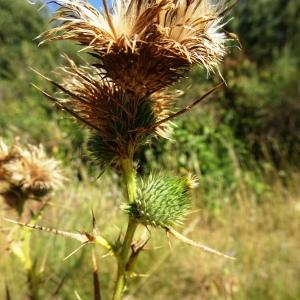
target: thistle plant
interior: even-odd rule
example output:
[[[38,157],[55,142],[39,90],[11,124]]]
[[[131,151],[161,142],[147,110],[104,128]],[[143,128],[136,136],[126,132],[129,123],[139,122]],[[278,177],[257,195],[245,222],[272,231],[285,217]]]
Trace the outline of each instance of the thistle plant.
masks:
[[[71,58],[66,57],[67,66],[60,67],[61,82],[57,82],[45,75],[36,72],[58,89],[57,95],[37,88],[59,108],[65,111],[89,129],[91,133],[88,148],[91,155],[103,169],[108,167],[120,169],[123,178],[126,201],[122,204],[120,213],[129,214],[126,235],[115,243],[109,243],[96,233],[68,234],[83,244],[92,242],[108,248],[117,259],[117,275],[112,300],[121,299],[138,255],[146,245],[147,239],[139,243],[134,242],[137,227],[159,228],[188,244],[225,257],[230,257],[181,235],[174,227],[184,224],[184,220],[191,207],[191,189],[196,185],[193,176],[171,176],[163,174],[153,174],[148,178],[138,179],[134,158],[138,147],[156,137],[171,138],[172,124],[173,119],[188,111],[207,97],[220,86],[214,88],[201,97],[182,109],[176,109],[175,103],[180,93],[172,88],[180,79],[187,76],[193,66],[201,65],[210,73],[219,73],[219,66],[227,50],[227,42],[236,37],[224,30],[228,13],[234,3],[224,0],[114,0],[111,7],[103,0],[101,9],[97,10],[85,0],[58,0],[53,2],[59,6],[52,20],[55,26],[38,36],[42,43],[59,40],[69,40],[81,45],[81,50],[90,56],[89,62],[79,67]],[[66,233],[55,231],[55,233],[67,236]],[[37,226],[22,224],[32,228]]]

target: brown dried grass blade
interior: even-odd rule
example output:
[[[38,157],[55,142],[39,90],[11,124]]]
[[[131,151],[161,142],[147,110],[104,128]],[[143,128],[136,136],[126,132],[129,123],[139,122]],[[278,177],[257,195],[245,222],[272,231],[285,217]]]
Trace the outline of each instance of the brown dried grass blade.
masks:
[[[5,285],[5,296],[6,294],[5,299],[8,300],[12,300],[9,288],[7,282]]]
[[[57,286],[55,291],[52,294],[52,298],[55,299],[56,299],[56,296],[58,296],[60,291],[64,284],[66,280],[68,275],[66,273],[61,280],[59,282]]]
[[[92,221],[92,226],[93,232],[96,231],[96,220],[95,216],[94,211],[95,210],[91,209]]]
[[[101,300],[101,290],[99,278],[96,257],[94,249],[92,249],[92,254],[93,272],[93,276],[94,294],[94,300]]]

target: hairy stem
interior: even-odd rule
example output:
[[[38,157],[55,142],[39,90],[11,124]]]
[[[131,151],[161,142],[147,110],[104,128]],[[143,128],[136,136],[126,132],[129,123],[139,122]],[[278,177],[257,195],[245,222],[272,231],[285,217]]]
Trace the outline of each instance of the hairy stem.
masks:
[[[117,278],[116,280],[114,294],[112,300],[121,300],[126,286],[127,277],[126,270],[127,263],[129,258],[130,250],[132,242],[136,229],[138,225],[133,218],[129,217],[128,222],[127,229],[122,246],[119,256],[117,257],[118,261],[118,267]],[[124,184],[126,192],[128,202],[132,202],[135,200],[137,191],[136,184],[136,173],[135,169],[133,165],[133,158],[126,158],[121,161],[121,165],[123,173],[124,180]]]

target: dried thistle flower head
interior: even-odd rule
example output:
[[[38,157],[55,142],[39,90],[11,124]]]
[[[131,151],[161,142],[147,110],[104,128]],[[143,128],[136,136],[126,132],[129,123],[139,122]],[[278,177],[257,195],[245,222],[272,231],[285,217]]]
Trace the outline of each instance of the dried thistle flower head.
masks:
[[[24,192],[31,193],[37,197],[42,197],[50,191],[55,190],[62,185],[63,177],[60,170],[58,161],[47,157],[42,146],[38,147],[30,145],[26,148],[19,146],[15,146],[19,153],[19,158],[8,163],[4,166],[10,178],[9,179],[10,183],[16,187],[20,188]]]
[[[9,156],[10,150],[9,146],[5,144],[2,138],[0,138],[0,162],[4,161]]]
[[[11,185],[10,184],[7,180],[7,172],[5,168],[4,167],[4,162],[5,162],[9,152],[5,151],[9,149],[8,148],[6,144],[4,144],[4,142],[0,140],[0,195],[5,193],[9,190]]]
[[[4,164],[9,161],[18,157],[18,152],[16,148],[15,149],[15,144],[11,145],[12,146],[7,145],[1,137],[0,138],[0,165],[3,164]]]
[[[4,190],[4,186],[7,188],[9,185],[7,178],[8,176],[7,171],[5,167],[6,164],[15,159],[18,157],[18,150],[17,152],[14,146],[8,146],[1,137],[0,139],[0,180],[2,188],[1,187],[0,192]]]
[[[159,30],[166,35],[165,41],[170,44],[170,52],[178,52],[193,64],[196,63],[203,64],[208,71],[212,71],[217,68],[219,64],[226,52],[225,44],[228,39],[227,35],[222,29],[224,25],[224,14],[228,7],[229,1],[223,0],[216,1],[214,0],[175,0],[171,9],[162,11],[159,16]]]
[[[58,161],[47,157],[42,147],[35,147],[30,145],[26,147],[20,145],[17,139],[9,146],[4,143],[2,139],[0,139],[0,195],[1,197],[7,205],[15,210],[21,215],[24,211],[24,206],[27,200],[32,199],[40,200],[51,191],[56,189],[62,185],[63,177],[60,170]],[[30,207],[31,211],[34,207]]]
[[[194,64],[201,64],[209,71],[216,70],[226,51],[225,43],[228,39],[227,35],[223,29],[224,23],[224,15],[229,6],[229,1],[201,0],[114,0],[110,11],[105,0],[103,10],[99,11],[94,8],[85,0],[58,0],[54,2],[60,6],[52,20],[58,22],[56,27],[47,31],[40,36],[44,42],[54,40],[72,40],[80,43],[90,53],[99,60],[94,65],[105,71],[107,75],[122,87],[139,96],[144,96],[172,84],[182,77]]]
[[[195,179],[190,176],[180,177],[160,176],[151,176],[144,182],[142,184],[135,202],[124,205],[125,211],[139,222],[145,225],[149,225],[157,227],[168,228],[181,224],[191,205],[190,198],[191,189],[195,186]]]
[[[1,138],[0,141],[0,181],[3,181],[5,178],[5,169],[3,167],[4,162],[6,161],[8,156],[9,156],[9,148],[4,142]]]
[[[98,160],[100,157],[103,163],[111,163],[115,158],[128,157],[135,148],[153,134],[168,138],[172,124],[168,122],[155,126],[156,123],[168,117],[172,112],[172,107],[175,99],[182,93],[179,91],[171,93],[166,91],[160,91],[146,97],[140,98],[122,88],[99,72],[97,68],[92,66],[78,67],[75,64],[70,58],[66,58],[70,66],[61,68],[63,76],[63,80],[61,84],[56,83],[49,79],[44,77],[57,87],[59,88],[63,97],[54,97],[44,92],[43,93],[60,107],[82,122],[95,132],[91,138],[89,145],[89,149]],[[146,132],[142,130],[144,128],[153,128]]]
[[[61,84],[44,77],[68,97],[58,98],[41,91],[57,105],[94,130],[95,132],[90,143],[90,149],[99,160],[100,153],[105,163],[124,157],[131,156],[137,146],[150,135],[154,133],[168,138],[171,123],[169,122],[173,104],[172,95],[164,90],[180,79],[194,64],[201,64],[209,71],[216,69],[226,51],[225,44],[228,38],[222,28],[224,23],[223,16],[228,8],[228,1],[200,0],[133,0],[113,1],[111,10],[103,0],[103,9],[99,11],[94,8],[85,0],[56,0],[59,8],[53,18],[57,25],[40,36],[44,41],[59,40],[73,40],[82,45],[96,60],[93,64],[78,68],[68,57],[69,67],[62,68],[64,78]]]

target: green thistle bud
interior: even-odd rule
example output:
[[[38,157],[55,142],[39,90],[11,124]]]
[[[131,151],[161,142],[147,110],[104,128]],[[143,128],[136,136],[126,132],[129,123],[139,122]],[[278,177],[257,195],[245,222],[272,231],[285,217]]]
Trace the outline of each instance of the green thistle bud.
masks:
[[[179,177],[173,177],[160,175],[158,176],[150,176],[149,179],[141,184],[136,201],[127,205],[124,207],[125,211],[139,222],[145,225],[159,226],[164,228],[168,228],[177,225],[181,224],[191,205],[190,200],[190,195],[191,189],[195,186],[195,182],[193,178],[189,176]]]

